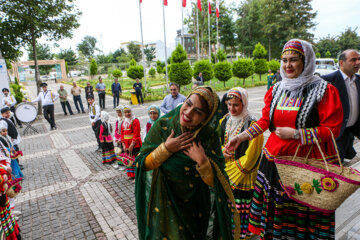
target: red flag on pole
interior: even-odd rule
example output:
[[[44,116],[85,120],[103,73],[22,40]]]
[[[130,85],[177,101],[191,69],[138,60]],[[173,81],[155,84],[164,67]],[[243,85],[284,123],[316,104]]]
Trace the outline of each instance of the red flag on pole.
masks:
[[[202,11],[201,0],[198,0],[197,2],[197,6],[200,11]]]
[[[164,0],[163,4],[166,6],[168,6],[168,4],[167,0]]]
[[[183,0],[182,3],[182,5],[185,9],[186,5],[186,0]]]
[[[216,17],[219,18],[219,4],[220,6],[219,0],[216,0]]]
[[[140,0],[140,3],[142,3],[142,0]]]
[[[210,15],[212,11],[211,10],[211,4],[210,0],[208,2],[209,9],[209,13]]]

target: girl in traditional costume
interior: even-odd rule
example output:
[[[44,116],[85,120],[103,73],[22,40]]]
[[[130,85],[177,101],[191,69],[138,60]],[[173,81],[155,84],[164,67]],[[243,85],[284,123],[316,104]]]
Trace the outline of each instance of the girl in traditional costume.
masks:
[[[140,123],[138,119],[134,117],[134,116],[130,107],[126,105],[125,105],[123,109],[124,113],[124,117],[125,117],[123,122],[121,125],[121,140],[124,152],[129,155],[132,156],[137,156],[139,152],[142,145],[141,135],[140,131],[141,131]],[[130,164],[132,165],[126,167],[127,175],[130,179],[134,179],[135,177],[135,168],[134,164]]]
[[[262,117],[244,132],[231,140],[226,146],[229,152],[236,148],[241,142],[254,139],[268,129],[272,131],[263,150],[263,156],[259,169],[250,211],[250,219],[249,230],[255,234],[260,235],[262,239],[335,239],[335,213],[322,212],[290,199],[289,194],[291,195],[290,188],[285,191],[282,185],[274,159],[283,156],[294,156],[298,146],[297,156],[304,157],[310,152],[309,158],[322,160],[322,155],[317,147],[311,148],[316,137],[328,162],[337,161],[337,155],[332,140],[331,131],[335,137],[339,135],[343,119],[343,111],[337,89],[333,86],[314,74],[315,68],[315,55],[311,44],[305,41],[294,39],[286,43],[282,51],[281,72],[282,81],[274,85],[265,95],[265,106],[262,111]]]
[[[109,122],[109,115],[106,111],[101,111],[100,117],[101,119],[100,129],[99,138],[102,145],[102,155],[103,155],[102,159],[102,163],[105,164],[110,164],[115,161],[117,160],[116,155],[114,151],[114,147],[112,135],[112,127],[110,123]]]
[[[206,239],[208,232],[213,239],[232,239],[231,208],[234,212],[235,202],[224,169],[225,165],[221,150],[220,137],[217,130],[220,117],[218,95],[209,87],[198,87],[192,91],[183,104],[156,121],[149,132],[139,155],[136,159],[136,180],[135,189],[139,239],[194,239],[199,240]],[[239,237],[240,222],[239,215],[235,212],[234,215],[236,227],[235,236]],[[208,224],[211,217],[213,224]],[[230,198],[232,204],[227,203]],[[148,171],[152,171],[150,177]]]
[[[147,123],[146,123],[144,135],[143,139],[145,139],[146,136],[150,129],[153,125],[157,119],[159,119],[161,113],[160,108],[156,105],[152,105],[148,107],[148,113],[149,119]]]
[[[125,168],[123,164],[119,155],[120,154],[124,151],[123,150],[121,140],[121,125],[124,119],[123,108],[124,107],[120,105],[115,108],[117,115],[117,120],[115,124],[115,128],[114,139],[117,146],[118,148],[119,146],[120,150],[119,152],[116,152],[117,158],[117,162],[118,163],[114,164],[114,168],[122,170],[126,169]]]
[[[229,177],[230,183],[235,199],[236,207],[241,219],[241,234],[240,239],[249,239],[252,234],[248,229],[250,210],[250,205],[253,195],[253,191],[259,165],[261,152],[263,144],[263,136],[261,135],[250,141],[246,141],[240,144],[235,151],[230,154],[224,153],[226,165],[225,169]],[[256,120],[248,113],[248,94],[245,89],[238,87],[228,90],[226,100],[229,113],[220,121],[221,127],[221,135],[222,145],[227,144],[229,140],[241,133],[253,124]]]

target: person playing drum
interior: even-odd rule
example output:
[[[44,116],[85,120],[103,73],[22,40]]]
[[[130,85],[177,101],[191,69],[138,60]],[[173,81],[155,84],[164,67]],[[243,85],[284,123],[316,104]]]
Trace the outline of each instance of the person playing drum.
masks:
[[[56,127],[54,115],[54,103],[59,97],[58,93],[52,91],[47,89],[47,83],[42,83],[41,82],[40,87],[42,87],[43,91],[39,93],[37,97],[33,100],[31,101],[32,103],[41,101],[43,109],[43,113],[46,120],[49,122],[50,126],[50,130],[56,130],[57,127]]]

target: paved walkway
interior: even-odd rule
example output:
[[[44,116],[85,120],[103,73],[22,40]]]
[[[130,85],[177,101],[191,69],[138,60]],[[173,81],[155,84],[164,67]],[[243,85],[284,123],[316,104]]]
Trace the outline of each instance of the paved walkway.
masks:
[[[64,116],[58,100],[55,107],[55,113],[58,130],[49,132],[49,124],[43,119],[38,121],[33,125],[40,133],[35,133],[31,130],[24,136],[20,147],[24,153],[24,157],[20,159],[25,168],[23,172],[26,178],[23,182],[23,191],[17,198],[16,209],[21,211],[19,222],[22,233],[23,239],[138,239],[137,231],[134,192],[134,184],[128,180],[124,171],[116,170],[110,166],[101,164],[101,154],[94,151],[97,146],[94,134],[89,123],[88,114],[76,114],[72,116]],[[357,192],[343,204],[337,212],[337,239],[360,239],[360,203],[359,199],[360,192]],[[257,87],[248,90],[250,98],[249,108],[255,116],[260,117],[263,105],[263,98],[266,87]],[[146,109],[149,104],[142,106],[134,106],[135,116],[139,118],[142,126],[146,124],[147,118]],[[112,97],[106,96],[106,103],[107,109],[110,113],[110,120],[113,125],[117,117],[112,108]],[[36,95],[35,85],[29,85],[28,88],[32,97]],[[49,84],[49,88],[55,90],[59,89],[59,84]],[[71,98],[70,103],[74,112],[77,112]],[[69,90],[71,86],[65,85],[65,89]],[[128,103],[122,99],[121,104]],[[161,104],[159,100],[156,104]]]

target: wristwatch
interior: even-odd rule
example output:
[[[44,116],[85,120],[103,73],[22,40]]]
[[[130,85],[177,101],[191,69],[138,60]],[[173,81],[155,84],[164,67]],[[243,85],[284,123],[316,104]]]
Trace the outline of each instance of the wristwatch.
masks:
[[[295,131],[293,137],[295,139],[300,139],[300,134],[298,129],[295,129]]]

